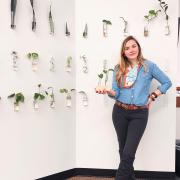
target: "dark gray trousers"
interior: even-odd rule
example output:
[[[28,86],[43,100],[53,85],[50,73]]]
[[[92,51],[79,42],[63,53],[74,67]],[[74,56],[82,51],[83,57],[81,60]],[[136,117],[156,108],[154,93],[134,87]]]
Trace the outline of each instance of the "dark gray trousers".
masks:
[[[115,180],[135,180],[134,170],[133,163],[135,158],[135,154],[140,141],[146,127],[148,119],[148,109],[128,110],[121,108],[115,104],[114,104],[112,116],[113,122],[117,135],[117,137],[119,145],[120,163],[117,171]]]

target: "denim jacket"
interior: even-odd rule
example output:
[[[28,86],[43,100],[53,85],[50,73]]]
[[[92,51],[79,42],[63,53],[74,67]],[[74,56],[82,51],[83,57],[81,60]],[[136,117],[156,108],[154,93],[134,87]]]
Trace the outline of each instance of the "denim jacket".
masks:
[[[118,86],[116,79],[116,67],[115,67],[113,75],[112,88],[116,93],[116,95],[114,96],[108,96],[123,103],[129,104],[133,104],[138,106],[142,106],[148,103],[148,97],[151,83],[153,78],[154,78],[161,84],[156,88],[160,90],[162,94],[165,94],[166,92],[172,85],[171,81],[165,73],[154,63],[148,60],[145,60],[144,62],[147,68],[146,69],[146,73],[143,66],[142,65],[139,71],[138,70],[137,78],[132,87],[130,88],[122,88]]]

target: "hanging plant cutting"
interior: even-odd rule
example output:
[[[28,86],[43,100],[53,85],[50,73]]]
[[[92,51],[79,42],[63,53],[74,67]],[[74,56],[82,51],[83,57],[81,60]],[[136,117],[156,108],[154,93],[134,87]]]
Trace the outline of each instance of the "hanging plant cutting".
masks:
[[[65,93],[66,95],[66,105],[67,107],[71,107],[72,105],[72,101],[71,92],[76,90],[74,89],[69,90],[64,88],[62,89],[60,89],[59,92],[61,93]]]
[[[83,60],[84,64],[82,68],[83,68],[83,72],[86,73],[88,73],[87,60],[87,59],[86,55],[83,55],[79,57]]]
[[[39,102],[45,99],[45,95],[41,92],[41,84],[38,84],[38,92],[35,92],[33,98],[33,102],[34,108],[35,110],[39,109]]]
[[[53,110],[55,107],[55,100],[54,91],[53,87],[48,87],[47,91],[45,91],[46,95],[50,97],[50,106]],[[49,91],[50,91],[50,92],[49,93]]]
[[[17,4],[17,0],[11,0],[11,29],[15,29],[16,28],[15,21],[16,8]]]
[[[55,70],[55,60],[53,56],[51,56],[50,61],[50,66],[49,70],[52,72],[56,71]]]
[[[79,93],[83,95],[83,100],[82,98],[83,106],[88,106],[88,99],[87,94],[83,91],[79,91]]]
[[[39,56],[38,53],[34,52],[30,53],[28,53],[27,56],[29,60],[31,60],[32,65],[32,69],[33,71],[37,71],[38,67]]]
[[[14,98],[14,111],[18,112],[20,109],[19,105],[21,101],[23,103],[25,99],[24,95],[22,95],[24,94],[20,92],[18,93],[14,93],[8,96],[8,99]]]
[[[113,24],[110,22],[112,21],[106,20],[102,20],[103,24],[103,36],[106,37],[108,36],[108,26]]]
[[[85,27],[83,33],[83,37],[86,38],[88,37],[88,26],[86,22]]]
[[[159,0],[158,0],[159,2],[159,4],[161,8],[164,13],[166,21],[165,31],[165,35],[170,35],[170,31],[169,22],[168,23],[169,19],[169,15],[167,13],[168,5],[165,1]]]
[[[128,29],[127,31],[128,22],[123,18],[125,17],[120,17],[120,19],[122,19],[124,23],[124,29],[123,30],[124,36],[127,36],[128,34]]]
[[[50,4],[49,16],[49,20],[50,32],[51,35],[54,35],[54,23],[52,15],[51,6]]]
[[[71,64],[72,60],[72,57],[70,56],[68,56],[66,62],[66,72],[71,72],[72,68]]]
[[[70,36],[70,32],[69,32],[67,23],[66,21],[65,30],[65,34],[66,36]]]
[[[35,31],[36,29],[36,20],[34,8],[34,0],[30,0],[31,5],[33,14],[32,27],[32,31]]]
[[[161,12],[161,10],[156,10],[158,11],[154,10],[149,10],[148,15],[146,15],[144,16],[146,21],[147,21],[147,22],[144,28],[144,35],[146,38],[149,34],[149,23],[158,16],[158,12]]]
[[[18,66],[17,59],[18,61],[18,56],[16,51],[12,51],[11,56],[12,54],[13,64],[13,69],[14,71],[18,71]]]

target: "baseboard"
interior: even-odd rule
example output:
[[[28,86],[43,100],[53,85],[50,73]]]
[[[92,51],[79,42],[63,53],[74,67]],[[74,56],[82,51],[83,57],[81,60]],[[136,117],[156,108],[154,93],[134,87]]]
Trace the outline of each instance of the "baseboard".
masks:
[[[106,177],[115,177],[116,170],[112,169],[101,169],[83,168],[74,168],[76,169],[72,169],[55,174],[51,175],[38,179],[36,180],[65,180],[71,177],[79,175],[80,176],[89,176]],[[150,171],[135,171],[135,176],[138,178],[157,178],[166,179],[174,179],[175,175],[175,172],[168,172]]]
[[[76,175],[76,169],[69,169],[71,170],[67,170],[59,173],[54,174],[44,177],[43,177],[39,179],[36,180],[63,180],[67,179]]]

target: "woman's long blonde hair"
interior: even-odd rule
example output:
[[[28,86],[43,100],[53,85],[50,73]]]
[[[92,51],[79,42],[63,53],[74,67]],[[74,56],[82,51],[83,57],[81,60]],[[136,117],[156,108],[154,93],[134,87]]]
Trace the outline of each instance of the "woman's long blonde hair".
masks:
[[[139,52],[137,58],[138,61],[144,68],[146,72],[146,66],[144,62],[145,59],[143,57],[140,44],[139,43],[133,36],[129,36],[125,38],[122,44],[121,49],[120,56],[120,60],[118,64],[117,65],[118,68],[116,68],[116,80],[119,86],[120,84],[120,82],[121,76],[125,75],[127,67],[130,66],[130,62],[129,62],[127,57],[126,57],[124,52],[125,50],[125,46],[128,41],[133,40],[135,41],[138,46]]]

